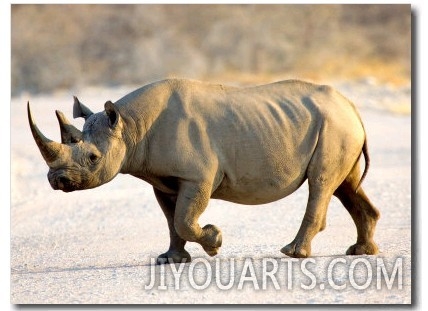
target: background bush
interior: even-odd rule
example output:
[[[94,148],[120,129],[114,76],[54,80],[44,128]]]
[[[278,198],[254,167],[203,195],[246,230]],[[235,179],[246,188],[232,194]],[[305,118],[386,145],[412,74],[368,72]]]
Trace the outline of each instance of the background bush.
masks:
[[[411,60],[411,18],[410,5],[210,5],[69,5],[20,5],[12,5],[12,96],[24,92],[50,92],[60,88],[72,88],[94,85],[142,84],[167,77],[176,76],[212,80],[230,80],[243,83],[247,81],[267,80],[277,77],[305,77],[314,79],[353,78],[370,75],[384,81],[399,83],[410,80]]]

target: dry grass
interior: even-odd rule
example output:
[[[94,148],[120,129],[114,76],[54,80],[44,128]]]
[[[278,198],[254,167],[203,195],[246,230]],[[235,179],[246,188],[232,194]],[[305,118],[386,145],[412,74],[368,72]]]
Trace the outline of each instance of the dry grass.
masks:
[[[332,59],[327,62],[317,71],[310,71],[302,74],[314,80],[319,80],[326,77],[332,77],[336,79],[346,79],[357,80],[369,77],[372,77],[376,79],[378,83],[385,84],[390,84],[396,86],[408,85],[410,81],[410,74],[407,66],[397,62],[388,62],[377,59],[365,59],[361,60],[349,59],[344,57],[343,59]]]
[[[410,5],[12,5],[12,94],[23,92],[49,92],[59,88],[67,89],[87,85],[141,84],[169,76],[181,76],[200,79],[230,81],[243,84],[255,82],[265,82],[288,77],[322,80],[340,78],[376,77],[379,81],[397,84],[406,83],[410,78]]]

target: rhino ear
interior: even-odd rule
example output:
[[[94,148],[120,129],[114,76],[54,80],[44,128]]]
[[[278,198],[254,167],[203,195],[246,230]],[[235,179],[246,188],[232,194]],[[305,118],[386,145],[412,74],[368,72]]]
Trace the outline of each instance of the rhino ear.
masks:
[[[111,128],[115,128],[119,120],[120,116],[120,115],[117,108],[111,101],[107,101],[104,106],[105,110],[109,120],[109,125]]]
[[[86,120],[88,120],[86,119],[94,113],[88,108],[80,102],[76,96],[72,96],[74,97],[73,114],[73,118],[83,117]]]

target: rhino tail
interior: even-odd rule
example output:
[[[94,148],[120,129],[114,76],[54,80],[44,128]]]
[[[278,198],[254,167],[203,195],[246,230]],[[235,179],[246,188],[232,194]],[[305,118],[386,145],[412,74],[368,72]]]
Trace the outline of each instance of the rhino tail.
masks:
[[[357,186],[355,190],[355,193],[357,193],[360,188],[362,183],[367,175],[370,164],[370,158],[368,153],[367,138],[366,136],[364,139],[364,143],[362,149],[362,154],[364,155],[365,161],[365,167],[363,173]]]

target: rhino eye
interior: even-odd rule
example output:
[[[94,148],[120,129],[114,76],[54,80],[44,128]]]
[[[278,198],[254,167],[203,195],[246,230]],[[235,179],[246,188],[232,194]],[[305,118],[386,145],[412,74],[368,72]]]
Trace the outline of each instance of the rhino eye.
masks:
[[[89,159],[92,164],[94,164],[98,161],[99,157],[99,156],[93,153],[92,152],[89,156]]]

